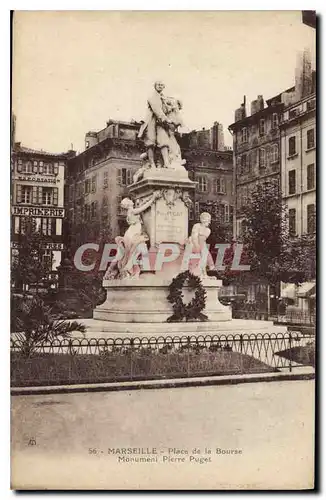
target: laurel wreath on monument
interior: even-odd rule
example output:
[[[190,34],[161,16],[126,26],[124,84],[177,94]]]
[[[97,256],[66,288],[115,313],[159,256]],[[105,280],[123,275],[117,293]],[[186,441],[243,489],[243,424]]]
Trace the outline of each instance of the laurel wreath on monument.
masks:
[[[167,322],[180,322],[184,319],[187,321],[207,321],[208,317],[202,313],[206,304],[206,292],[201,282],[200,277],[193,275],[189,270],[178,274],[172,281],[169,286],[169,293],[167,300],[172,304],[173,310],[173,314],[167,320]],[[182,290],[184,286],[188,286],[191,290],[195,290],[195,294],[192,300],[188,304],[184,304],[183,299]]]

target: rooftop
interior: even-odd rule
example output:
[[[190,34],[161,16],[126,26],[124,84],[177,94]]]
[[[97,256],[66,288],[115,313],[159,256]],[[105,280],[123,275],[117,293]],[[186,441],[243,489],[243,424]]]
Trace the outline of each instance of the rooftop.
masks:
[[[33,154],[36,155],[41,156],[58,157],[62,157],[73,156],[74,151],[70,150],[66,152],[54,153],[46,151],[42,149],[39,150],[30,148],[23,146],[19,142],[14,144],[14,152],[19,153]]]

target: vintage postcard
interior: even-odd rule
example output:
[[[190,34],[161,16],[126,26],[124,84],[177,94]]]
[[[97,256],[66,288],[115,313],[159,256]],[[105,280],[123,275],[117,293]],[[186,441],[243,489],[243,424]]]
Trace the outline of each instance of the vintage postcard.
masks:
[[[15,490],[306,490],[315,489],[315,440],[316,238],[316,12],[306,11],[14,11],[12,19],[11,206],[11,488]]]

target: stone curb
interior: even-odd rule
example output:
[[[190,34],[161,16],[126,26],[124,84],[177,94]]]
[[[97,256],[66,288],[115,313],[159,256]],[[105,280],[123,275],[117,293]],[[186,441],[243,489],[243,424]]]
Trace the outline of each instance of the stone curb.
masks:
[[[73,393],[96,392],[108,392],[130,390],[157,389],[187,387],[230,385],[247,383],[283,381],[298,380],[311,380],[315,379],[315,374],[313,370],[308,372],[294,373],[275,373],[269,374],[221,376],[216,377],[190,378],[178,379],[141,381],[131,382],[109,383],[87,384],[52,386],[28,387],[21,387],[11,388],[11,395],[36,395]]]

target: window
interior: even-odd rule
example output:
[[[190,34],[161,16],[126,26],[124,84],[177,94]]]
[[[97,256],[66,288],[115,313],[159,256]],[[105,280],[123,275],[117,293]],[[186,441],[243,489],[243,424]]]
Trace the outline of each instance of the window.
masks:
[[[244,127],[243,129],[242,127],[241,134],[241,142],[244,143],[248,142],[248,131],[246,127]]]
[[[247,154],[243,154],[241,157],[241,167],[240,171],[242,175],[243,174],[246,173],[247,159]]]
[[[316,224],[315,205],[313,204],[309,204],[311,205],[307,205],[307,230],[308,234],[313,234],[316,230]]]
[[[132,179],[133,175],[132,174],[132,170],[125,168],[120,168],[117,173],[118,179],[118,184],[122,186],[126,186],[132,183]]]
[[[289,143],[288,141],[289,149],[289,156],[292,156],[296,154],[296,138],[297,137],[293,136],[289,138]]]
[[[227,204],[225,204],[224,207],[224,222],[226,222],[226,223],[230,221],[230,206]]]
[[[45,205],[52,205],[53,203],[53,189],[51,188],[42,188],[42,204]]]
[[[102,201],[102,206],[101,215],[103,223],[108,221],[108,198],[105,196]]]
[[[260,169],[264,169],[266,166],[266,154],[265,149],[261,148],[260,150],[259,148],[259,167]]]
[[[54,165],[51,163],[45,163],[44,165],[42,161],[42,166],[40,164],[40,167],[42,167],[42,173],[45,175],[53,175],[54,173]]]
[[[34,218],[31,219],[27,217],[19,217],[19,224],[18,233],[24,234],[26,231],[28,226],[30,226],[30,229],[34,231],[36,231],[36,219]]]
[[[82,194],[82,185],[79,181],[79,183],[77,183],[76,188],[76,199],[80,198]]]
[[[92,181],[91,188],[92,193],[95,193],[96,191],[96,175],[92,177]]]
[[[85,149],[88,149],[90,145],[89,141],[86,141],[85,145]]]
[[[85,182],[85,194],[89,194],[91,189],[91,181],[90,179],[86,179]]]
[[[120,196],[118,196],[117,199],[117,214],[120,215],[124,215],[124,210],[121,206],[122,197]]]
[[[311,129],[307,131],[307,148],[308,150],[314,148],[315,146],[315,138],[314,129]]]
[[[106,169],[103,173],[103,186],[104,188],[108,187],[108,172]]]
[[[90,217],[90,206],[89,204],[85,204],[84,209],[84,216],[86,221],[89,221]]]
[[[91,203],[91,218],[96,218],[97,214],[97,203],[96,201]]]
[[[274,130],[278,128],[278,115],[277,113],[273,113],[272,118],[272,129]]]
[[[296,192],[296,171],[294,170],[290,170],[288,174],[289,184],[289,194],[295,194]]]
[[[54,218],[42,218],[41,221],[41,232],[44,236],[45,235],[51,236],[56,234],[56,219]]]
[[[225,194],[225,180],[222,176],[222,178],[219,178],[215,179],[214,186],[214,192],[217,193],[221,193]]]
[[[278,146],[279,145],[275,144],[271,146],[270,155],[270,159],[271,163],[277,163],[279,158],[279,151]]]
[[[198,220],[199,218],[200,213],[200,209],[199,202],[195,202],[195,220]]]
[[[295,236],[296,234],[296,209],[289,209],[289,232],[290,236]]]
[[[188,214],[189,220],[194,220],[194,209],[193,205],[191,205],[188,210]]]
[[[130,169],[128,169],[126,175],[127,186],[128,185],[129,185],[133,183],[133,171]]]
[[[18,171],[27,174],[31,174],[33,169],[32,162],[28,161],[21,164],[21,168],[18,168]]]
[[[16,198],[17,203],[24,203],[28,204],[32,203],[32,186],[27,186],[17,185]]]
[[[201,192],[207,192],[208,188],[207,178],[204,176],[197,176],[196,179],[198,183],[198,190]]]
[[[311,164],[307,166],[307,190],[310,190],[315,188],[315,165],[313,164]]]
[[[50,268],[52,267],[52,255],[53,255],[51,250],[44,250],[44,252],[42,256],[42,260],[44,264]]]
[[[261,136],[265,135],[265,120],[263,117],[261,120],[260,118],[259,127],[259,135]]]

